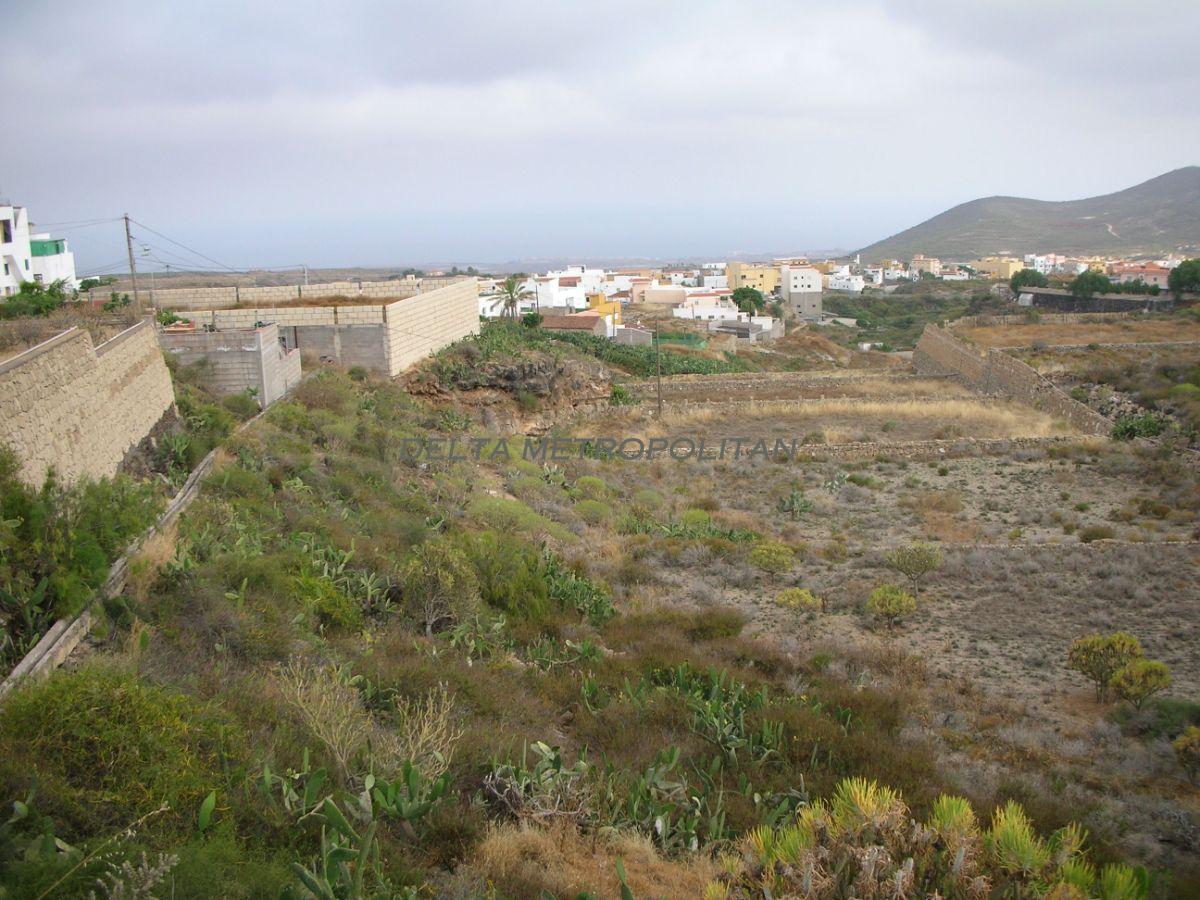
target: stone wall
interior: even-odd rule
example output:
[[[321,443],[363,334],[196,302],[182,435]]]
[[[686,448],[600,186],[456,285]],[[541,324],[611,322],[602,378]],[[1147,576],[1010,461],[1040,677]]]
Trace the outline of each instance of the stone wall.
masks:
[[[270,323],[277,325],[284,346],[347,366],[360,366],[393,376],[421,359],[451,343],[479,331],[477,282],[472,278],[382,305],[290,306],[197,310],[187,315],[198,327],[220,331],[249,328]]]
[[[914,353],[914,365],[919,375],[956,375],[975,390],[1016,400],[1066,421],[1084,433],[1106,435],[1111,432],[1112,422],[1087,406],[1071,398],[1025,363],[995,348],[989,350],[984,358],[974,348],[955,338],[949,331],[930,323],[925,328]]]
[[[115,475],[130,451],[149,435],[155,427],[174,407],[173,386],[151,323],[148,319],[94,348],[88,332],[73,328],[0,364],[0,443],[11,446],[21,463],[20,476],[29,483],[40,484],[51,468],[68,484],[84,477],[96,478]]]
[[[151,291],[144,278],[139,284],[144,301],[157,308],[178,311],[205,310],[276,305],[334,298],[396,299],[441,289],[447,286],[472,280],[465,276],[432,276],[420,279],[402,279],[374,282],[344,281],[318,284],[251,287],[232,286],[158,289]],[[111,286],[103,286],[83,295],[87,300],[107,301],[112,290]]]
[[[285,349],[281,343],[277,325],[271,324],[256,328],[223,331],[159,332],[159,340],[164,350],[183,365],[191,365],[203,361],[207,364],[206,388],[217,394],[235,394],[251,389],[263,409],[285,394],[301,378],[300,351]]]
[[[1075,313],[1039,313],[1035,319],[1026,314],[1002,315],[965,316],[949,323],[948,328],[952,330],[980,327],[990,327],[1012,325],[1047,324],[1082,324],[1133,319],[1142,317],[1141,312],[1101,312],[1095,313],[1077,312]]]

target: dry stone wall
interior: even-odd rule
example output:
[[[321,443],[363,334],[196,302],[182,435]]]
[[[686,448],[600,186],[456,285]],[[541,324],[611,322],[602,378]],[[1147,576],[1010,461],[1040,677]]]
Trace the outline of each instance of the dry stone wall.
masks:
[[[126,457],[174,407],[173,387],[152,324],[145,320],[95,348],[88,332],[73,328],[0,364],[0,442],[12,448],[21,464],[20,477],[31,484],[40,484],[52,468],[68,484],[85,477],[97,478],[116,474]]]
[[[1087,406],[1071,398],[1025,363],[995,348],[989,350],[985,357],[938,325],[930,324],[925,328],[914,353],[914,365],[919,375],[959,375],[971,388],[990,394],[1011,398],[1069,422],[1075,428],[1086,433],[1104,435],[1111,433],[1112,422]]]

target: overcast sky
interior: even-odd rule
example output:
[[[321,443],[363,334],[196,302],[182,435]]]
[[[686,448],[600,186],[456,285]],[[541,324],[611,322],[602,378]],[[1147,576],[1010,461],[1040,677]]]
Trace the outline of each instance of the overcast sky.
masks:
[[[1063,200],[1106,193],[1200,160],[1200,2],[964,0],[662,2],[617,0],[358,2],[117,3],[2,0],[7,39],[0,64],[8,126],[0,155],[0,192],[46,223],[109,217],[124,213],[230,266],[464,264],[550,256],[719,256],[736,251],[798,251],[861,246],[974,197],[1000,193]],[[81,271],[121,258],[124,239],[116,227],[70,229]]]

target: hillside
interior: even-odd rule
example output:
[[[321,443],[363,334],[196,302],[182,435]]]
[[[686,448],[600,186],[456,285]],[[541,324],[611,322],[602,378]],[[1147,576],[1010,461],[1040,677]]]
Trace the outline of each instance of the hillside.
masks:
[[[1038,252],[1135,254],[1160,252],[1200,244],[1200,166],[1187,166],[1115,193],[1080,200],[1056,202],[1001,196],[977,199],[952,208],[920,224],[860,250],[865,261],[893,258],[906,259],[918,253],[952,259],[967,259],[989,254]]]

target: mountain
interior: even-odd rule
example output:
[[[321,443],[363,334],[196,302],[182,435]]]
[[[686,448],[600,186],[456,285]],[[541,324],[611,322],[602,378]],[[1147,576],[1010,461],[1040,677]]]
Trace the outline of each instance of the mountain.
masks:
[[[1200,244],[1200,166],[1190,166],[1172,171],[1116,193],[1079,200],[1055,202],[1003,196],[986,197],[958,205],[920,224],[859,250],[864,262],[896,258],[906,260],[917,254],[962,261],[987,255],[1044,252],[1127,255],[1152,254]]]

